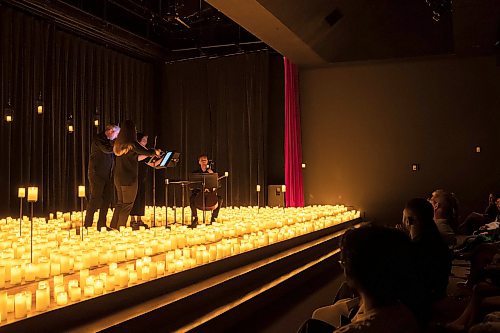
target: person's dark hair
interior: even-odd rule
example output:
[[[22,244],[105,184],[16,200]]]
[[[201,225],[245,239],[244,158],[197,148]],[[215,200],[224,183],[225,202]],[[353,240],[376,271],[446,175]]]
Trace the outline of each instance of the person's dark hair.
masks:
[[[208,154],[204,153],[202,155],[201,153],[198,157],[198,161],[199,160],[204,157],[206,157],[208,160]]]
[[[405,206],[405,209],[412,211],[416,216],[418,220],[419,220],[423,227],[427,228],[435,226],[434,217],[434,209],[432,205],[428,200],[421,198],[415,198],[408,201]]]
[[[341,256],[347,278],[352,281],[359,290],[375,300],[377,306],[384,306],[393,304],[399,301],[409,307],[420,321],[423,316],[421,307],[424,302],[422,288],[419,284],[417,269],[414,263],[416,258],[410,238],[404,233],[396,229],[370,225],[346,231],[341,241]]]
[[[140,142],[144,137],[148,137],[148,134],[141,132],[137,132],[137,141]]]
[[[136,142],[136,131],[135,124],[130,120],[125,120],[122,125],[120,131],[114,144],[113,149],[115,155],[119,156],[123,155],[127,153],[132,149],[132,145]]]

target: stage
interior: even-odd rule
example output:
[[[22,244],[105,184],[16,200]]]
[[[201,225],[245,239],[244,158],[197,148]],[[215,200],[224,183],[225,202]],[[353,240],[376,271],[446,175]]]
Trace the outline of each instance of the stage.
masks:
[[[223,223],[199,227],[193,230],[177,224],[166,229],[164,225],[147,230],[132,231],[128,228],[118,231],[98,233],[95,229],[83,234],[84,240],[72,230],[51,229],[48,244],[58,246],[50,249],[49,259],[60,271],[49,272],[49,278],[32,278],[26,274],[27,267],[40,265],[45,253],[39,242],[35,242],[34,250],[40,251],[36,260],[31,263],[27,254],[31,254],[28,245],[23,253],[16,251],[18,244],[13,242],[8,249],[9,230],[19,227],[19,222],[13,219],[2,227],[2,256],[15,252],[10,267],[23,267],[23,276],[20,282],[12,281],[12,272],[0,292],[5,302],[0,303],[0,313],[7,313],[7,320],[2,320],[1,330],[24,330],[51,331],[66,330],[85,331],[139,329],[145,325],[161,326],[163,331],[185,331],[198,328],[226,315],[238,307],[249,306],[264,295],[315,266],[336,256],[340,237],[345,229],[360,223],[359,213],[342,206],[317,206],[297,209],[245,208],[224,211],[226,218]],[[26,291],[31,293],[31,312],[21,306],[25,313],[16,312],[9,303],[17,295],[24,294],[28,299]],[[46,288],[50,288],[47,308],[37,310],[37,301],[44,302],[42,294]],[[66,272],[61,272],[62,261],[70,260],[73,253],[73,266]],[[58,222],[38,220],[38,230],[43,230],[45,225]],[[158,208],[158,224],[164,224],[161,219],[162,209]],[[67,300],[57,305],[57,298],[66,296]],[[69,223],[63,219],[59,223]],[[76,297],[75,290],[81,292]]]

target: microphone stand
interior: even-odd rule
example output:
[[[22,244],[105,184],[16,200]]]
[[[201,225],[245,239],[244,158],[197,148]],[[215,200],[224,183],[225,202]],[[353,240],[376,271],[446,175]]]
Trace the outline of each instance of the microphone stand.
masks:
[[[156,217],[156,169],[157,168],[153,167],[153,184],[152,188],[153,194],[153,220],[152,227],[155,227]],[[157,136],[155,136],[154,145],[154,149],[156,149],[157,141]]]

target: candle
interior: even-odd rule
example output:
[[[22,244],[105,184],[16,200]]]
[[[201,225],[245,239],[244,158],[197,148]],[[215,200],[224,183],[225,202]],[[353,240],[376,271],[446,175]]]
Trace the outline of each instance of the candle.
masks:
[[[92,285],[86,285],[84,288],[84,296],[86,297],[90,297],[94,296],[94,286]]]
[[[65,305],[68,303],[68,296],[66,292],[61,292],[57,294],[56,300],[56,304],[60,306]]]
[[[34,281],[36,277],[36,272],[37,268],[35,264],[32,264],[30,263],[25,266],[25,281],[27,282]]]
[[[50,293],[47,287],[45,286],[44,285],[41,289],[39,285],[39,287],[36,291],[35,297],[36,305],[36,311],[40,312],[43,311],[47,310],[50,304]]]
[[[18,293],[15,295],[14,302],[14,313],[15,319],[23,318],[27,316],[27,308],[26,297],[24,293]]]
[[[256,186],[256,191],[259,192],[261,191],[261,186],[259,185]]]
[[[0,322],[7,319],[8,308],[7,299],[8,301],[7,292],[0,292],[0,314],[1,320]]]
[[[224,177],[228,177],[229,176],[229,172],[226,171],[224,175],[226,176]]]
[[[182,259],[175,261],[175,271],[178,272],[183,270],[184,266],[184,261]]]
[[[74,129],[73,125],[68,125],[68,132],[72,133],[74,130]]]
[[[23,187],[19,187],[21,188],[18,188],[18,198],[25,198],[26,194],[25,190],[26,191],[27,190]]]
[[[43,106],[42,105],[38,105],[37,108],[37,112],[38,114],[42,114],[43,112]]]
[[[1,267],[0,265],[0,289],[4,288],[5,287],[6,267],[2,265]]]
[[[81,185],[79,185],[78,188],[78,197],[81,198],[85,198],[85,186]]]
[[[28,199],[27,197],[28,202],[34,202],[38,201],[38,187],[28,187]]]
[[[19,284],[21,283],[22,275],[22,271],[20,266],[12,266],[10,271],[11,273],[10,280],[11,284]]]
[[[160,261],[156,263],[157,271],[157,275],[159,276],[163,276],[165,273],[165,263],[164,261]]]
[[[130,285],[137,283],[138,279],[138,275],[137,272],[133,271],[129,271],[129,284],[132,284]]]
[[[117,263],[114,262],[109,264],[109,275],[112,276],[114,275],[117,268]]]
[[[85,285],[86,279],[89,275],[89,270],[87,269],[82,269],[84,270],[80,270],[80,287],[82,287],[82,289]]]
[[[142,269],[141,275],[141,279],[144,281],[148,281],[150,277],[150,270],[149,266],[143,266]]]
[[[39,257],[38,270],[38,277],[44,279],[49,278],[50,274],[50,263],[48,259],[44,257],[40,258]]]
[[[32,306],[32,295],[31,291],[24,291],[25,296],[26,300],[26,307],[28,314],[31,310]]]
[[[78,285],[74,286],[69,287],[69,292],[70,300],[73,302],[79,301],[81,298],[81,289]]]
[[[104,289],[104,284],[103,280],[99,279],[96,279],[94,282],[94,294],[97,295],[101,295],[103,293]]]
[[[64,283],[64,276],[62,275],[58,275],[53,277],[53,284],[54,286],[63,285]]]
[[[60,263],[52,262],[51,261],[50,268],[50,274],[51,276],[55,276],[61,274],[61,267]]]
[[[117,272],[117,274],[115,282],[119,287],[123,288],[127,286],[129,277],[128,272],[128,271],[121,269],[117,269],[116,274]]]
[[[96,119],[94,120],[94,124],[96,127],[99,126],[99,121],[100,120]]]
[[[6,115],[6,121],[8,122],[12,122],[13,118],[11,115]]]
[[[282,185],[281,188],[281,190],[284,194],[286,191],[286,185]]]
[[[7,298],[7,312],[10,313],[14,312],[14,295],[8,295]]]
[[[56,299],[58,294],[62,292],[66,292],[64,291],[66,290],[64,285],[58,285],[54,286],[53,294],[55,300]]]

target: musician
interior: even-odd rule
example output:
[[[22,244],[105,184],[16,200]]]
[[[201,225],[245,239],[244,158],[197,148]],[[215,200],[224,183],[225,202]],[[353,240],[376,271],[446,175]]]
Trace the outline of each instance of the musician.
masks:
[[[155,156],[159,156],[162,152],[158,149],[148,149],[142,146],[137,140],[137,134],[135,125],[131,120],[126,120],[123,124],[120,132],[113,147],[113,151],[116,156],[116,165],[114,171],[114,182],[117,194],[117,201],[111,222],[110,227],[117,230],[121,226],[125,226],[136,197],[138,186],[138,155]]]
[[[192,171],[192,173],[215,173],[210,162],[209,161],[207,154],[203,154],[198,157],[199,168]],[[190,204],[192,216],[191,225],[190,227],[195,228],[197,224],[198,220],[197,210],[195,200],[198,194],[199,195],[201,190],[198,188],[196,188],[191,191],[190,200]],[[223,200],[221,196],[217,195],[218,201],[217,208],[212,211],[211,223],[215,222],[218,216],[220,208]]]
[[[119,134],[120,130],[118,126],[112,124],[108,124],[104,132],[99,133],[93,138],[90,151],[90,155],[88,169],[88,174],[90,193],[85,216],[84,226],[88,228],[92,226],[95,211],[99,209],[99,216],[96,228],[100,231],[102,227],[106,227],[106,215],[113,198],[113,188],[112,171],[114,163],[113,146],[113,142]]]

